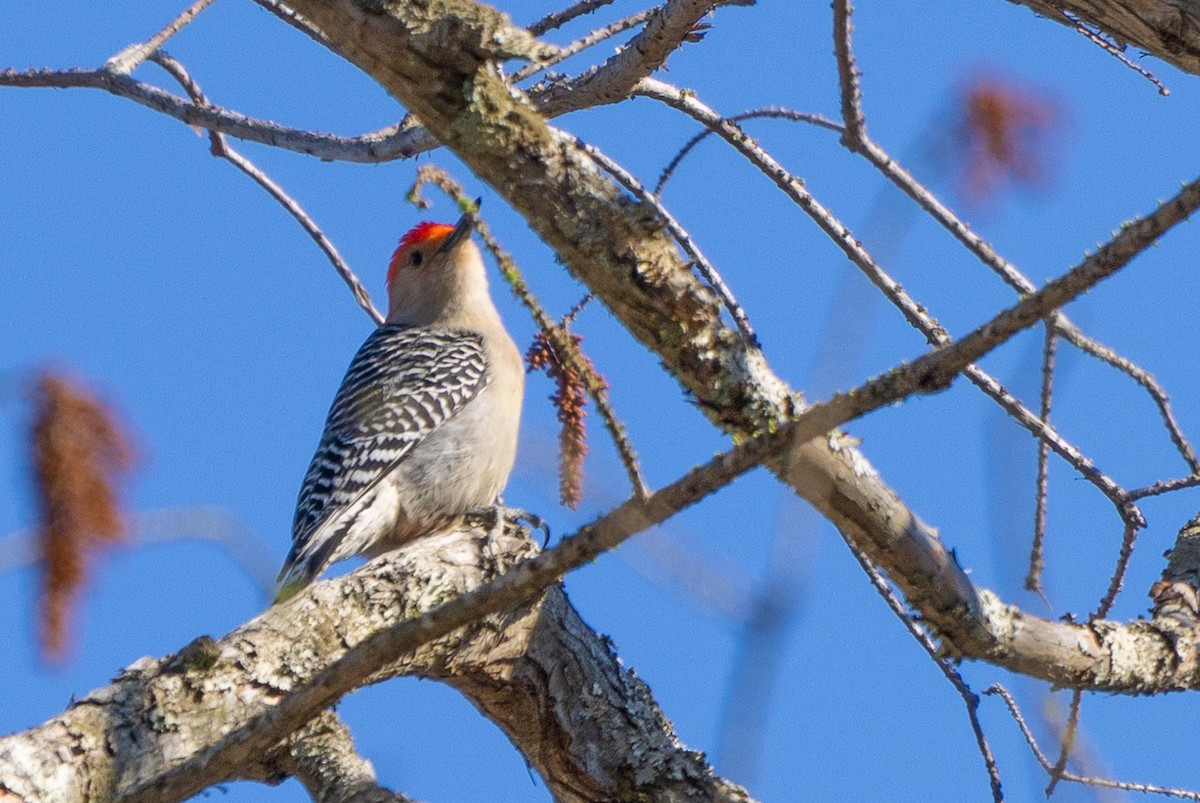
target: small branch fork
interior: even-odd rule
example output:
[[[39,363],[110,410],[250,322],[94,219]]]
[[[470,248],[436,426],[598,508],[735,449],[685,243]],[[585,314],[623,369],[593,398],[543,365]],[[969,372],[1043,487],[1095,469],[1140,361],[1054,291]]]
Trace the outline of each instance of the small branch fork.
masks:
[[[993,800],[998,803],[1004,800],[999,769],[989,743],[978,718],[979,697],[970,688],[957,670],[942,655],[938,646],[930,635],[915,619],[868,556],[852,544],[848,544],[853,554],[877,591],[886,603],[963,699],[976,742],[988,774]]]
[[[513,83],[520,82],[597,44],[647,21],[654,12],[653,10],[645,10],[597,29],[564,47],[550,59],[536,63],[532,63],[518,70],[509,77]]]
[[[994,684],[982,693],[989,696],[999,696],[1004,702],[1036,760],[1051,777],[1093,787],[1114,789],[1149,794],[1155,794],[1187,800],[1200,801],[1200,793],[1185,789],[1119,781],[1099,777],[1081,776],[1056,767],[1040,749],[1014,698],[1009,691],[999,684]]]
[[[179,31],[189,23],[201,12],[211,4],[214,0],[198,0],[161,30],[144,43],[132,45],[109,59],[103,68],[112,74],[128,76],[143,62],[148,59]]]
[[[210,129],[209,134],[212,155],[228,161],[252,179],[285,208],[317,244],[354,295],[356,301],[377,326],[383,323],[384,317],[374,306],[368,292],[333,244],[316,223],[294,199],[249,160],[229,146],[224,135]],[[179,62],[163,51],[157,49],[147,57],[161,67],[179,83],[198,106],[207,105],[207,100],[197,84]]]

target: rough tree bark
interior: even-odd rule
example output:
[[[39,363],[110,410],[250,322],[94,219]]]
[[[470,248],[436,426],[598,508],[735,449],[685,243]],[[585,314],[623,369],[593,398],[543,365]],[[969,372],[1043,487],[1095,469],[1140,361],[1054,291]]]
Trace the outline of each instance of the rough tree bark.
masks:
[[[65,803],[113,799],[159,801],[184,799],[217,782],[242,779],[274,781],[294,772],[310,747],[285,740],[274,750],[246,755],[222,752],[222,739],[253,724],[285,695],[309,681],[374,634],[403,619],[411,619],[501,573],[536,550],[523,529],[494,534],[467,528],[418,541],[349,575],[319,584],[285,605],[277,606],[218,640],[202,636],[176,654],[160,660],[145,658],[124,669],[111,685],[93,691],[44,725],[0,740],[0,801],[6,790],[19,799]],[[436,678],[460,690],[507,733],[560,801],[748,801],[743,790],[714,776],[702,755],[684,749],[643,683],[619,663],[610,643],[585,625],[557,586],[515,610],[489,617],[434,642],[374,674],[371,683],[402,675]],[[305,726],[305,718],[272,723],[273,732],[285,735]],[[313,737],[337,726],[324,722]]]

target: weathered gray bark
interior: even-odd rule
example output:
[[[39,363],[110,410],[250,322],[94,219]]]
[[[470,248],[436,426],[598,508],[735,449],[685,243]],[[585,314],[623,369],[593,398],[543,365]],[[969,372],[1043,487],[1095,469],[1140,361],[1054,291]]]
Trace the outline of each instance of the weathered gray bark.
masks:
[[[217,641],[203,637],[162,661],[145,657],[44,725],[0,740],[0,801],[5,789],[24,800],[58,803],[121,799],[182,800],[215,783],[238,779],[272,780],[294,772],[316,787],[337,790],[338,778],[323,777],[320,760],[354,769],[354,776],[340,779],[344,786],[385,801],[367,769],[310,741],[325,739],[345,754],[350,748],[335,721],[321,721],[271,751],[246,759],[221,750],[222,740],[253,724],[288,692],[309,681],[375,633],[397,621],[412,618],[495,577],[535,549],[523,531],[495,536],[464,529],[419,541],[348,576],[318,584],[286,605],[276,606]],[[702,756],[683,748],[644,685],[619,663],[608,642],[585,625],[557,587],[530,603],[503,615],[490,617],[424,646],[400,662],[380,668],[373,681],[412,674],[439,679],[460,690],[509,735],[560,801],[746,801],[744,791],[714,776]],[[283,738],[306,724],[303,720],[270,723]]]

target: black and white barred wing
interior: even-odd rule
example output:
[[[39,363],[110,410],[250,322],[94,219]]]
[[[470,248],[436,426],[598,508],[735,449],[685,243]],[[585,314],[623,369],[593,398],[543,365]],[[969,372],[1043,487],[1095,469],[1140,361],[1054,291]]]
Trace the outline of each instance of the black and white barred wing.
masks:
[[[294,520],[292,550],[280,576],[285,585],[294,580],[304,585],[324,568],[351,521],[339,521],[352,511],[356,502],[386,476],[414,446],[461,410],[487,383],[487,363],[481,337],[466,332],[386,325],[376,330],[364,343],[350,365],[327,418],[325,431],[301,487]]]

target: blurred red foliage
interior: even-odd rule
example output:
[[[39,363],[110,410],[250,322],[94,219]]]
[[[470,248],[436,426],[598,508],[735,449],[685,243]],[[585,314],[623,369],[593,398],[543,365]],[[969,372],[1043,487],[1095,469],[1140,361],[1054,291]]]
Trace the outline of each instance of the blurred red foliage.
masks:
[[[1059,104],[1044,93],[1011,80],[983,74],[965,85],[958,96],[959,120],[953,131],[952,161],[963,200],[968,203],[981,204],[991,199],[1009,185],[1018,185],[1029,189],[1044,190],[1048,185],[1056,135],[1060,135],[1065,125],[1065,116]]]
[[[34,417],[30,439],[35,486],[40,509],[39,543],[42,561],[41,643],[46,659],[62,659],[68,642],[68,617],[86,577],[89,559],[97,550],[120,540],[125,530],[118,490],[134,464],[134,453],[109,408],[64,376],[47,371],[40,375],[33,393]]]

